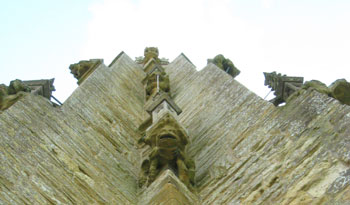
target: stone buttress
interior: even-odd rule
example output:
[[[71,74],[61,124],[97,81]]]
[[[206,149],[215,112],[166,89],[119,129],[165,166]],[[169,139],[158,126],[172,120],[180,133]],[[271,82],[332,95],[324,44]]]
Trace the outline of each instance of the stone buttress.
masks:
[[[176,118],[182,111],[172,99],[169,78],[162,65],[161,61],[158,57],[158,48],[149,47],[145,49],[145,57],[140,62],[143,66],[146,76],[142,82],[145,89],[145,110],[149,114],[149,118],[138,128],[142,136],[139,142],[144,143],[149,146],[148,151],[142,162],[139,182],[139,186],[144,189],[143,193],[139,199],[139,204],[160,204],[164,203],[169,204],[192,204],[196,203],[196,197],[190,192],[193,191],[195,172],[195,165],[193,160],[186,154],[186,146],[189,142],[189,137],[186,130]]]

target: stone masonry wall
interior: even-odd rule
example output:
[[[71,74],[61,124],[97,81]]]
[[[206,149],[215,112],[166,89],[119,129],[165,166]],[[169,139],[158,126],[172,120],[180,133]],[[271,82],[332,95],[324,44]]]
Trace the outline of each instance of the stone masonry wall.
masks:
[[[102,65],[85,81],[74,92],[61,108],[55,108],[45,99],[38,96],[29,95],[18,102],[0,115],[0,159],[1,163],[0,174],[0,204],[134,204],[137,200],[137,182],[140,158],[135,145],[138,138],[137,127],[142,121],[143,103],[143,91],[141,80],[145,77],[142,68],[137,65],[125,54],[121,54],[116,62],[109,67]]]
[[[201,204],[345,204],[350,202],[350,106],[342,105],[337,101],[324,95],[311,90],[304,91],[285,106],[276,107],[257,96],[214,65],[210,64],[200,71],[196,71],[195,66],[183,55],[181,55],[165,67],[170,79],[171,93],[175,102],[183,111],[179,116],[179,121],[189,131],[190,143],[187,148],[196,163],[196,193]],[[145,75],[141,67],[122,52],[109,67],[102,64],[82,83],[60,108],[54,108],[49,101],[41,97],[28,95],[0,115],[0,204],[140,204],[137,182],[140,167],[142,150],[137,143],[139,136],[136,128],[148,117],[144,110],[144,90],[141,82]]]
[[[303,93],[284,107],[275,107],[270,103],[263,100],[222,71],[211,64],[199,72],[193,72],[193,67],[184,57],[180,56],[167,67],[171,82],[176,82],[181,85],[175,85],[175,101],[184,112],[180,115],[180,122],[188,129],[191,140],[189,151],[196,161],[196,177],[199,197],[202,204],[332,204],[337,203],[341,204],[350,203],[350,106],[342,105],[337,101],[317,92],[309,90]],[[179,77],[178,73],[186,73]]]

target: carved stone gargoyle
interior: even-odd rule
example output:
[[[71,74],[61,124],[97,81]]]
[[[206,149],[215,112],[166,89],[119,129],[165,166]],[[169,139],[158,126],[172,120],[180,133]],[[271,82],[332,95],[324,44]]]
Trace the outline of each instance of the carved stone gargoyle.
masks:
[[[164,92],[169,94],[170,90],[169,78],[167,74],[164,72],[155,71],[147,76],[146,87],[146,100],[147,100],[151,97],[155,96],[156,93],[160,92]]]
[[[144,64],[146,64],[149,60],[153,58],[157,63],[160,63],[160,59],[158,58],[159,54],[159,51],[157,47],[146,47],[144,51],[143,65]]]
[[[2,84],[0,86],[0,111],[6,110],[8,108],[21,98],[20,97],[24,96],[26,92],[30,92],[32,90],[20,80],[16,79],[16,80],[11,81],[9,86],[7,87],[6,85]]]
[[[190,188],[194,185],[195,165],[194,161],[185,153],[185,147],[188,142],[188,137],[185,130],[178,123],[174,117],[170,114],[166,114],[154,125],[146,131],[146,136],[140,139],[140,141],[145,143],[151,147],[151,151],[147,159],[142,162],[141,170],[141,174],[139,182],[139,186],[141,187],[145,184],[150,185],[160,173],[163,169],[170,169],[177,175],[182,182]]]
[[[69,68],[71,71],[71,72],[78,81],[77,84],[79,85],[104,61],[101,59],[91,59],[87,61],[86,60],[80,61],[81,62],[75,64],[71,64]]]
[[[211,63],[215,64],[217,66],[224,71],[230,75],[234,78],[240,74],[240,70],[237,69],[234,65],[230,59],[226,58],[221,54],[219,54],[212,59],[208,59],[207,62],[208,64]]]

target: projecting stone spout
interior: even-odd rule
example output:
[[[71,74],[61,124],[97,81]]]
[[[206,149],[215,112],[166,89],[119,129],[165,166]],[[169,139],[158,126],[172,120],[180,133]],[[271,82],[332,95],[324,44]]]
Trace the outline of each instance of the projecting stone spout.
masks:
[[[85,60],[81,61],[75,64],[71,64],[69,68],[71,71],[71,72],[78,81],[77,84],[79,85],[95,70],[99,65],[103,63],[103,60],[101,59],[91,59],[87,61]]]
[[[194,162],[185,152],[185,147],[188,143],[188,136],[185,130],[176,120],[171,114],[166,114],[151,127],[146,132],[146,136],[140,140],[151,147],[151,151],[147,159],[143,161],[141,169],[142,171],[139,183],[140,187],[147,183],[148,185],[152,183],[163,170],[169,169],[173,171],[186,186],[190,187],[194,185],[195,166]]]

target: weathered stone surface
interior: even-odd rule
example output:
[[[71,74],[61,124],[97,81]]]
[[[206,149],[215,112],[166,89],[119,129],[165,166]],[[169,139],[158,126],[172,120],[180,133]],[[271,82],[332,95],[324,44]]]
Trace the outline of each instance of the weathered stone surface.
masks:
[[[305,82],[305,84],[301,87],[304,89],[309,89],[309,88],[313,90],[315,90],[319,92],[324,94],[329,95],[331,94],[331,90],[323,83],[317,80],[313,80]]]
[[[0,116],[0,156],[1,160],[0,177],[0,204],[6,204],[130,204],[135,204],[137,200],[137,185],[140,157],[135,145],[138,138],[137,127],[143,120],[143,87],[140,82],[145,76],[141,67],[137,65],[126,55],[122,55],[114,64],[109,67],[102,65],[71,95],[61,108],[53,108],[48,100],[31,95],[22,98]],[[128,79],[136,79],[132,82]]]
[[[173,172],[169,170],[166,170],[162,172],[160,177],[156,179],[156,181],[150,186],[142,190],[139,197],[139,205],[148,204],[158,204],[191,205],[199,204],[198,201],[198,197],[193,193],[175,176]]]
[[[338,100],[342,103],[349,105],[350,105],[350,83],[348,82],[344,79],[340,79],[338,80],[337,80],[330,85],[330,89],[332,93],[332,96]]]
[[[192,67],[186,59],[180,56],[172,63],[184,66],[178,66],[179,71],[171,70],[177,68],[171,63],[168,67],[170,82],[179,82],[175,90],[175,101],[183,111],[179,118],[180,122],[186,127],[191,137],[189,145],[189,154],[194,157],[196,164],[196,181],[202,204],[285,204],[349,202],[347,195],[349,186],[344,186],[343,190],[334,195],[330,195],[326,192],[350,165],[347,161],[350,127],[350,107],[340,104],[335,100],[312,90],[305,90],[289,104],[281,108],[275,107],[254,94],[234,80],[210,65],[199,72],[191,72]],[[177,75],[182,72],[186,73],[186,79],[181,80],[182,76]],[[336,149],[342,147],[342,152]]]
[[[299,95],[304,90],[311,89],[309,90],[314,90],[318,92],[334,98],[338,100],[340,102],[347,105],[350,105],[350,83],[348,82],[344,79],[339,79],[334,82],[328,87],[323,83],[317,80],[313,80],[305,82],[305,84],[298,91],[293,93],[287,100],[287,102]]]
[[[25,84],[21,80],[17,79],[12,81],[11,81],[9,86],[7,86],[3,84],[0,85],[0,112],[7,109],[15,103],[22,97],[27,93],[31,91],[31,89]]]
[[[108,67],[101,64],[60,108],[53,108],[48,100],[31,95],[25,96],[0,115],[0,204],[154,204],[158,202],[194,204],[221,204],[348,204],[350,200],[349,170],[350,166],[350,106],[344,105],[338,101],[312,89],[303,89],[283,107],[276,107],[260,98],[212,64],[197,73],[194,66],[185,56],[181,55],[164,68],[169,77],[173,100],[183,110],[177,119],[188,132],[189,142],[185,150],[196,163],[196,186],[192,192],[175,176],[171,177],[172,172],[164,171],[147,189],[139,189],[137,185],[142,159],[150,153],[150,149],[137,145],[137,140],[141,137],[137,128],[150,116],[144,109],[145,98],[143,86],[141,82],[145,77],[143,69],[123,53]],[[170,179],[177,182],[167,183]],[[169,198],[163,196],[169,193]]]

